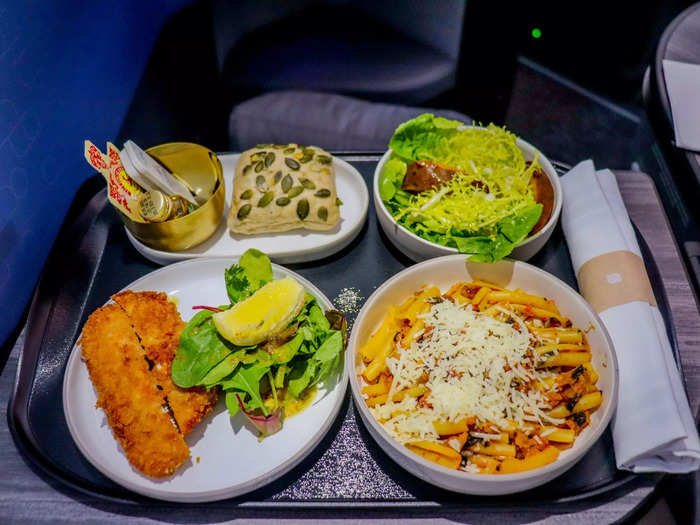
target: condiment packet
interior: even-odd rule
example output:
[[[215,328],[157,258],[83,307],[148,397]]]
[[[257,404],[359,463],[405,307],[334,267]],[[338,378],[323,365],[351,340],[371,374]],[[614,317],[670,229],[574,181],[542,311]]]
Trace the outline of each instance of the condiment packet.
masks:
[[[192,194],[187,187],[131,140],[127,140],[121,153],[126,165],[131,167],[129,173],[140,180],[144,180],[143,186],[149,189],[157,189],[170,196],[181,196],[189,202],[195,205],[197,204]]]
[[[104,155],[94,144],[87,140],[84,144],[84,155],[89,164],[104,176],[108,185],[108,197],[113,206],[135,222],[145,222],[138,213],[137,202],[143,193],[143,189],[126,173],[119,157],[118,149],[112,143],[107,143],[108,155]]]

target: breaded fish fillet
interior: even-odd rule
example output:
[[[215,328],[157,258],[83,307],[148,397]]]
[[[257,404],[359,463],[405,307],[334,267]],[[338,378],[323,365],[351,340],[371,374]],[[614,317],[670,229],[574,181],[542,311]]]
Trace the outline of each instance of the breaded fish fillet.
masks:
[[[126,312],[139,338],[146,355],[154,364],[152,371],[158,384],[162,387],[175,419],[183,435],[187,435],[200,420],[212,409],[217,399],[217,390],[208,392],[202,387],[183,389],[174,384],[171,377],[171,366],[179,345],[180,335],[185,325],[180,316],[175,305],[169,301],[165,293],[153,292],[135,292],[128,290],[112,296],[112,299]]]
[[[104,410],[114,435],[120,443],[130,463],[140,471],[149,476],[162,477],[172,474],[189,456],[189,448],[163,408],[165,401],[163,392],[158,390],[147,363],[143,357],[143,351],[129,319],[122,309],[116,305],[110,304],[96,310],[89,318],[85,325],[79,342],[93,384],[98,394],[97,405]]]

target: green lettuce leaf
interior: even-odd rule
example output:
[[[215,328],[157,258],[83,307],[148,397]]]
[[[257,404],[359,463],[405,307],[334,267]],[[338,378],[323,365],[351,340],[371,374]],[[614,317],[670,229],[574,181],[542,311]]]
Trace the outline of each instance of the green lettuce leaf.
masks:
[[[266,416],[269,412],[264,405],[262,397],[260,393],[260,382],[263,376],[269,371],[270,367],[254,364],[253,365],[241,366],[231,378],[220,383],[222,387],[225,391],[233,390],[245,393],[249,398],[245,399],[241,396],[247,410],[253,410],[260,408]]]
[[[233,352],[226,357],[218,364],[211,369],[209,371],[197,384],[210,388],[214,386],[228,376],[231,375],[241,361],[241,357],[245,354],[245,350],[239,350],[234,352]]]
[[[543,208],[541,204],[531,204],[518,212],[501,220],[497,225],[498,234],[495,239],[481,237],[465,238],[453,237],[460,252],[474,254],[469,260],[475,262],[495,262],[509,255],[518,244],[523,241],[539,219]]]
[[[388,201],[392,199],[399,190],[401,190],[403,180],[407,170],[407,165],[403,161],[396,159],[390,159],[385,165],[380,176],[379,183],[379,193],[383,201]]]
[[[229,269],[225,270],[225,280],[227,292],[232,305],[250,296],[257,290],[269,282],[273,280],[272,268],[270,260],[263,252],[251,248],[244,253],[237,264],[232,265]]]
[[[288,377],[288,392],[296,398],[298,398],[306,388],[313,385],[312,380],[320,363],[312,358],[304,360],[297,361],[292,368],[292,370]]]
[[[448,140],[458,132],[457,128],[465,124],[455,120],[451,120],[441,117],[436,117],[432,114],[427,113],[419,116],[400,125],[396,130],[390,141],[389,146],[395,153],[411,161],[426,160],[438,161],[448,157],[450,147]]]
[[[179,346],[172,364],[171,375],[174,382],[182,388],[188,388],[199,384],[206,374],[237,348],[219,335],[214,325],[212,318],[214,312],[207,310],[202,310],[195,315],[185,327],[181,334]]]
[[[291,372],[289,376],[289,385],[288,390],[293,396],[298,398],[304,391],[327,378],[339,363],[341,354],[344,346],[343,335],[340,331],[332,330],[321,345],[306,359],[298,360],[293,364]]]
[[[273,274],[270,259],[262,252],[256,249],[250,248],[241,257],[238,264],[243,269],[253,291],[255,291],[273,280]]]

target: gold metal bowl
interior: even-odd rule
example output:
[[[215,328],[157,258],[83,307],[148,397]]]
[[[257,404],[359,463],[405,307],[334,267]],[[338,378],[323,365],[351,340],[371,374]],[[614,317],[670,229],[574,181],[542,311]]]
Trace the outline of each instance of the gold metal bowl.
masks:
[[[225,187],[221,163],[215,154],[207,148],[193,143],[178,142],[159,145],[145,150],[152,156],[180,178],[188,187],[199,188],[213,188],[217,184],[211,197],[196,210],[182,217],[159,223],[142,223],[133,221],[119,211],[119,215],[127,228],[140,241],[151,248],[167,251],[181,251],[202,243],[214,233],[223,218],[225,203]]]

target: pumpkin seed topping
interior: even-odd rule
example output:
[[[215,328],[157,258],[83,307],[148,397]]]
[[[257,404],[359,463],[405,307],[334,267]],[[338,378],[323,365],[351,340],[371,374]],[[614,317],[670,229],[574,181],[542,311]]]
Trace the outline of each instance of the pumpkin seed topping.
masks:
[[[319,218],[325,222],[327,221],[328,217],[328,210],[327,208],[322,206],[318,210],[317,214]]]
[[[264,162],[262,161],[258,161],[255,165],[254,171],[257,173],[260,173],[264,168]]]
[[[277,171],[274,176],[273,181],[274,181],[273,184],[277,184],[281,179],[282,177],[282,173],[281,171]]]
[[[240,195],[240,199],[244,200],[248,200],[252,198],[253,196],[253,190],[251,189],[247,189]]]
[[[299,180],[303,187],[307,189],[315,189],[316,185],[310,180],[306,178],[300,178]]]
[[[284,196],[279,198],[275,201],[278,206],[285,206],[287,205],[292,201],[287,197]]]
[[[324,188],[319,190],[314,194],[317,197],[322,198],[326,198],[330,196],[331,194],[330,190]]]
[[[250,212],[252,208],[251,204],[245,204],[238,210],[237,217],[239,220],[243,220],[246,216],[247,217]]]
[[[273,200],[274,196],[274,192],[270,191],[267,191],[258,202],[257,205],[258,207],[262,208],[266,206]]]
[[[281,182],[281,188],[284,193],[287,193],[291,188],[293,184],[293,180],[290,174],[286,174],[288,175],[285,175]]]
[[[301,186],[296,186],[292,188],[291,188],[287,195],[290,199],[295,197],[301,194],[302,193],[304,188]]]
[[[287,157],[285,159],[285,163],[290,169],[295,170],[295,171],[300,169],[300,165],[299,162],[294,159]]]
[[[268,152],[265,156],[264,160],[264,164],[266,168],[268,168],[274,163],[276,156],[274,152]]]
[[[318,155],[317,158],[318,162],[320,162],[322,164],[331,164],[332,162],[332,157],[331,157],[327,155]]]
[[[256,183],[256,186],[261,192],[266,190],[265,183],[265,177],[262,175],[257,175],[255,183]]]
[[[297,215],[302,221],[308,216],[309,212],[309,203],[307,199],[301,199],[298,203],[296,209]]]

